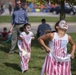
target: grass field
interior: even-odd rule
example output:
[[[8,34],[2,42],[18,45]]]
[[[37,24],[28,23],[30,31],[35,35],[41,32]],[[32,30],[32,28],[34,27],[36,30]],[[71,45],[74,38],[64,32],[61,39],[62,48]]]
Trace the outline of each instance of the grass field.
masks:
[[[40,75],[41,71],[42,64],[43,64],[46,53],[44,49],[42,49],[42,48],[38,42],[36,37],[34,41],[32,41],[32,54],[31,59],[29,63],[29,70],[25,73],[22,74],[20,68],[20,61],[18,53],[18,48],[16,48],[16,50],[14,54],[8,54],[8,53],[10,46],[10,42],[6,44],[1,44],[1,40],[0,43],[0,75]],[[75,65],[76,61],[76,56],[74,60],[72,60],[72,74],[75,75],[76,75],[76,63]],[[76,38],[75,40],[76,37],[76,34],[74,33],[69,34],[71,35],[75,42],[76,42]],[[69,51],[67,52],[70,52],[70,45],[68,45],[68,49]]]
[[[16,50],[14,54],[8,54],[8,53],[10,46],[10,42],[6,44],[2,44],[0,40],[0,75],[40,75],[41,71],[42,65],[43,64],[46,53],[44,49],[42,49],[42,48],[39,43],[38,44],[37,38],[33,41],[32,42],[32,54],[31,59],[29,63],[29,70],[25,73],[22,74],[20,68],[20,61],[18,53],[18,48],[16,48]],[[57,17],[40,17],[42,16],[38,17],[31,17],[30,15],[29,20],[29,22],[41,22],[41,19],[44,18],[48,21],[46,22],[55,22],[59,20],[59,18]],[[0,23],[7,23],[11,22],[11,16],[0,16]],[[72,64],[71,62],[72,66],[72,74],[75,75],[76,75],[76,63],[75,65],[76,61],[76,55],[74,60],[72,60]],[[68,17],[65,19],[69,22],[76,22],[76,16],[71,16],[73,17]],[[71,33],[70,35],[72,36],[76,44],[76,38],[75,40],[76,36],[76,33]],[[68,45],[68,49],[69,51],[67,52],[70,52],[70,45]]]
[[[48,21],[46,22],[57,22],[59,19],[59,17],[51,17],[39,16],[29,16],[29,22],[41,22],[41,19],[44,18]],[[11,16],[0,16],[0,23],[6,23],[11,22]],[[76,14],[75,16],[67,17],[65,18],[67,22],[76,22]]]

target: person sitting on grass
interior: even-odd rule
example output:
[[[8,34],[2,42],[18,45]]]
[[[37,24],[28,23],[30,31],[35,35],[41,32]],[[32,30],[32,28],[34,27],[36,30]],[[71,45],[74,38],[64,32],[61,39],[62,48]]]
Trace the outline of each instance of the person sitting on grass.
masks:
[[[43,18],[41,21],[42,22],[38,27],[37,32],[37,36],[38,38],[43,35],[49,31],[53,30],[52,29],[50,25],[46,23],[46,19]]]
[[[6,30],[8,29],[5,27],[3,29],[3,32],[0,32],[1,38],[0,36],[0,40],[4,41],[4,42],[10,38],[11,40],[11,34],[10,36],[11,32]]]

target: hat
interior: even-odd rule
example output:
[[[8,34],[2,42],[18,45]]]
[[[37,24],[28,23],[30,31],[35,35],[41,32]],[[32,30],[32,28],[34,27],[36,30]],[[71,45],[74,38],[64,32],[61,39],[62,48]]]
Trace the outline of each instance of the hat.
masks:
[[[59,27],[63,29],[68,29],[68,26],[66,21],[65,20],[61,20],[59,23]]]

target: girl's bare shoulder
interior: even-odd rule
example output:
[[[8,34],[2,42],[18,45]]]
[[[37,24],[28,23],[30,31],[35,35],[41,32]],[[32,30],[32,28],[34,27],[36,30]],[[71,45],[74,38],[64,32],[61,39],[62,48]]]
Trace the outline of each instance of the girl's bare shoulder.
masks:
[[[54,33],[48,33],[44,36],[47,37],[50,39],[53,39],[54,35]]]

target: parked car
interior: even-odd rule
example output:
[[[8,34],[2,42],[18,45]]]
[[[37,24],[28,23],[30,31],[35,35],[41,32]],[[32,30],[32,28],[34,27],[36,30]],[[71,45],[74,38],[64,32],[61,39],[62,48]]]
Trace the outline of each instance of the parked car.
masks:
[[[73,9],[76,14],[76,5],[72,7],[74,8]]]
[[[56,14],[60,13],[60,8],[61,10],[60,6],[56,6],[56,7],[50,9],[50,12],[54,13],[52,14]]]
[[[74,9],[72,7],[68,7],[64,6],[65,10],[65,13],[69,14],[74,15],[75,13]],[[59,14],[61,10],[61,7],[60,6],[56,6],[56,7],[50,9],[50,13],[51,12],[54,14]]]

